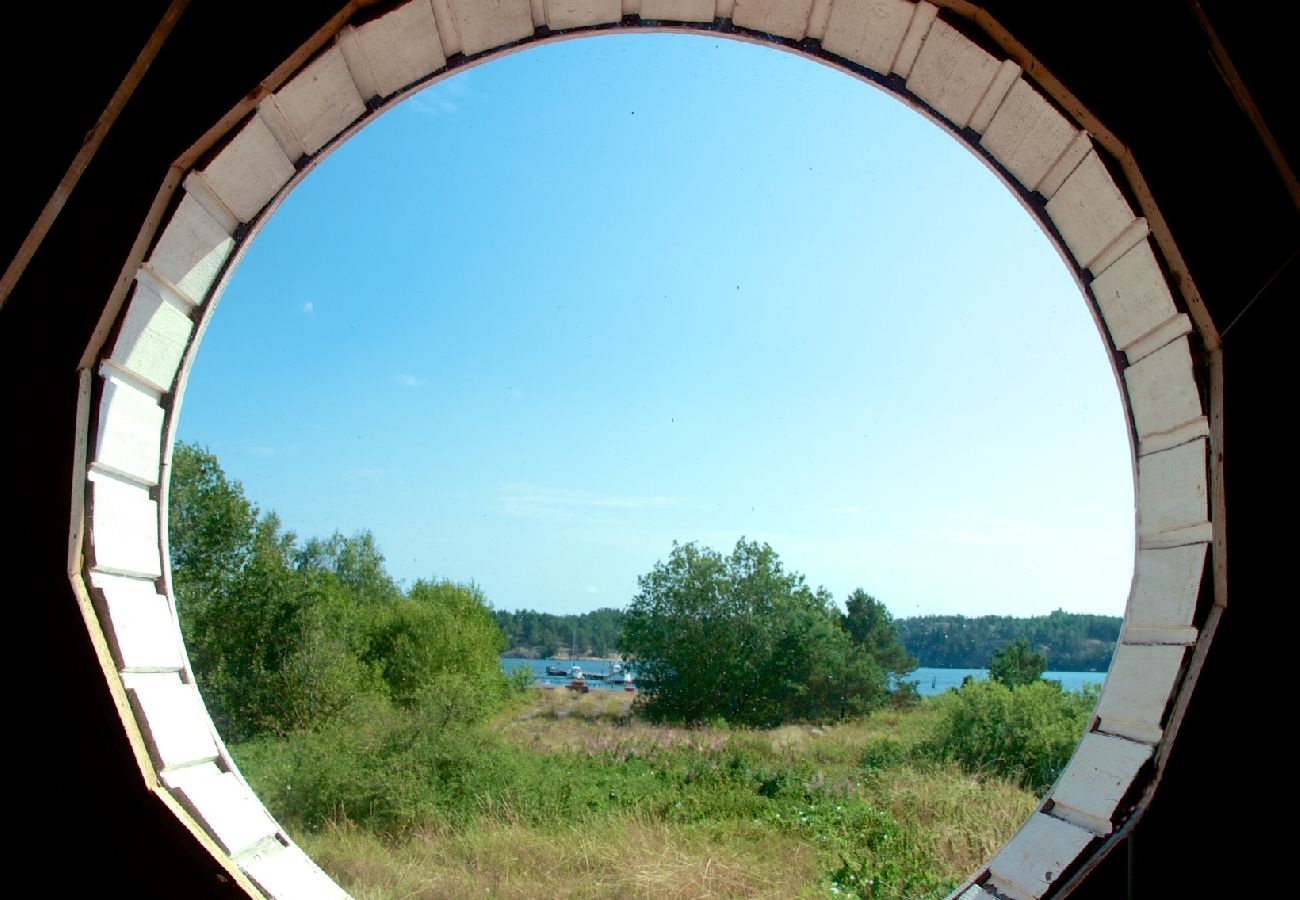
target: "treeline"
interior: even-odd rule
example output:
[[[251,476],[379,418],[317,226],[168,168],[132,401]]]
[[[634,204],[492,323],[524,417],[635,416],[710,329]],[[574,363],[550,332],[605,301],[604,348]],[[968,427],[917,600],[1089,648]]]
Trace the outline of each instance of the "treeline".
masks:
[[[984,668],[992,652],[1020,638],[1047,657],[1050,671],[1103,671],[1107,668],[1122,625],[1121,617],[1070,613],[1058,610],[1046,616],[1029,617],[940,615],[894,619],[902,644],[922,667],[951,668]],[[625,615],[624,610],[604,608],[580,615],[557,615],[527,610],[510,611],[494,610],[493,616],[506,638],[505,655],[541,658],[576,656],[615,656],[622,650],[619,641]]]
[[[1103,671],[1107,668],[1122,625],[1122,617],[1071,613],[1058,610],[1046,616],[1019,618],[1007,616],[968,617],[957,615],[922,616],[896,620],[901,642],[923,667],[962,668],[984,668],[991,653],[1010,642],[1023,639],[1034,649],[1046,655],[1048,669],[1054,671]]]
[[[493,617],[505,638],[505,655],[538,658],[567,657],[607,657],[616,654],[624,616],[623,611],[612,608],[602,608],[588,613],[561,615],[525,610],[512,611],[494,610]]]
[[[440,579],[421,580],[403,590],[390,575],[370,532],[302,540],[283,528],[274,512],[262,512],[246,498],[239,482],[228,479],[210,451],[179,443],[174,452],[169,498],[170,548],[173,584],[181,627],[199,687],[222,735],[231,742],[301,733],[351,719],[417,722],[437,726],[481,721],[504,701],[511,690],[497,657],[504,644],[479,588]]]

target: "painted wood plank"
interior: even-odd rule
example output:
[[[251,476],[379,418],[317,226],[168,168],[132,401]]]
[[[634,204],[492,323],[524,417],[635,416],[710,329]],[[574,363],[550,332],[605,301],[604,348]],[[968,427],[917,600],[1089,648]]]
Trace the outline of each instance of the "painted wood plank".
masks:
[[[913,16],[915,6],[907,0],[837,0],[832,4],[822,44],[824,50],[860,64],[877,73],[888,74]]]
[[[1125,616],[1125,627],[1191,626],[1202,579],[1207,548],[1204,543],[1164,549],[1142,550],[1137,554],[1133,588]]]
[[[1153,744],[1162,735],[1164,711],[1180,670],[1185,651],[1183,646],[1159,646],[1121,644],[1117,645],[1097,709],[1101,731]]]
[[[440,41],[444,54],[449,57],[462,52],[462,44],[455,18],[451,6],[451,0],[431,0]]]
[[[534,30],[533,16],[529,0],[449,0],[448,4],[462,42],[462,50],[467,56],[522,39],[531,35]]]
[[[1206,441],[1201,439],[1161,452],[1140,457],[1138,461],[1138,532],[1140,538],[1156,537],[1163,533],[1207,522],[1207,502]]]
[[[202,171],[204,180],[219,200],[242,222],[250,222],[291,178],[295,171],[293,163],[286,155],[269,127],[260,114],[254,114],[240,131]]]
[[[1139,456],[1147,455],[1169,449],[1191,441],[1197,438],[1209,436],[1209,425],[1207,416],[1200,416],[1174,429],[1141,439],[1138,444],[1138,452]]]
[[[1122,348],[1129,363],[1133,364],[1181,336],[1192,331],[1191,319],[1185,314],[1178,314],[1135,341]]]
[[[1104,836],[1111,832],[1114,813],[1142,766],[1152,756],[1152,748],[1148,745],[1094,732],[1085,735],[1079,747],[1049,795],[1054,803],[1052,814]]]
[[[1117,260],[1140,242],[1144,241],[1150,234],[1149,224],[1144,217],[1138,217],[1131,222],[1101,253],[1097,255],[1089,265],[1089,269],[1094,276],[1109,267]]]
[[[183,666],[180,635],[167,598],[159,594],[152,582],[92,571],[91,582],[97,592],[98,604],[101,608],[101,621],[105,628],[118,670],[158,671],[179,671]]]
[[[1167,284],[1161,273],[1149,240],[1143,240],[1098,274],[1090,286],[1115,347],[1120,348],[1128,346],[1175,316],[1177,311]]]
[[[910,90],[959,128],[965,127],[999,70],[999,61],[942,20],[937,20],[932,26],[907,77],[907,85]]]
[[[1125,369],[1123,375],[1139,441],[1170,433],[1203,416],[1202,404],[1193,373],[1189,342],[1184,336],[1168,344]]]
[[[1011,60],[1002,60],[994,77],[973,112],[968,125],[977,132],[983,133],[989,125],[993,116],[1004,101],[1013,84],[1017,83],[1022,70],[1018,64]]]
[[[114,365],[136,376],[161,393],[170,392],[193,327],[188,311],[172,300],[163,296],[146,282],[137,281],[127,311],[117,335],[109,361]]]
[[[813,0],[809,16],[807,31],[807,36],[820,41],[824,38],[832,8],[832,0]],[[721,3],[718,9],[721,15]]]
[[[150,269],[170,282],[193,303],[203,302],[233,248],[233,241],[221,223],[208,212],[195,196],[187,193],[168,222],[146,263]]]
[[[244,860],[241,867],[260,889],[276,900],[331,900],[336,897],[345,900],[348,895],[340,888],[296,846],[288,846],[269,853],[255,855]]]
[[[1009,888],[1016,894],[1026,897],[1040,897],[1095,837],[1091,833],[1072,824],[1042,813],[1035,813],[990,861],[991,885],[996,888]]]
[[[1085,157],[1046,204],[1046,212],[1058,229],[1064,242],[1080,266],[1088,267],[1099,254],[1134,221],[1136,217],[1098,155],[1094,150]]]
[[[812,8],[812,0],[735,0],[732,18],[735,25],[774,35],[800,40],[805,36]]]
[[[157,394],[144,389],[107,369],[101,380],[103,386],[92,462],[98,467],[120,472],[146,485],[157,485],[160,472],[162,430],[165,414],[157,399]]]
[[[340,49],[335,45],[326,50],[274,94],[273,101],[296,137],[304,153],[313,155],[365,112],[365,106]]]
[[[163,769],[217,758],[218,752],[197,689],[172,674],[136,674],[124,680],[132,706],[146,738],[154,764]]]
[[[165,780],[173,793],[211,836],[231,855],[247,850],[266,838],[274,836],[280,830],[262,804],[235,774],[221,771],[211,764],[181,770]]]
[[[960,895],[959,900],[996,900],[995,895],[988,892],[978,885],[972,885]]]
[[[1193,626],[1137,626],[1125,624],[1121,632],[1120,641],[1127,644],[1140,645],[1174,645],[1189,646],[1195,643],[1200,632]]]
[[[404,5],[355,29],[355,44],[364,57],[371,73],[376,93],[380,96],[388,96],[409,84],[443,67],[446,60],[432,6],[429,0],[412,0]]]
[[[546,23],[551,29],[556,30],[618,22],[622,15],[622,5],[620,0],[545,0]]]
[[[1057,160],[1050,167],[1037,186],[1036,191],[1047,200],[1052,199],[1065,181],[1093,149],[1091,139],[1085,131],[1078,131]]]
[[[640,14],[643,19],[690,22],[711,22],[716,14],[714,0],[640,0]]]
[[[980,143],[1027,189],[1035,190],[1052,165],[1063,153],[1077,133],[1077,129],[1025,80],[1021,78],[1015,80],[982,134]]]
[[[909,77],[918,54],[938,14],[938,8],[932,4],[921,0],[914,8],[902,41],[891,65],[891,71],[900,75],[905,79]]]
[[[161,571],[157,505],[145,488],[119,480],[105,473],[92,471],[87,476],[91,488],[92,508],[90,529],[92,566],[112,572],[135,574],[147,577],[160,577]]]

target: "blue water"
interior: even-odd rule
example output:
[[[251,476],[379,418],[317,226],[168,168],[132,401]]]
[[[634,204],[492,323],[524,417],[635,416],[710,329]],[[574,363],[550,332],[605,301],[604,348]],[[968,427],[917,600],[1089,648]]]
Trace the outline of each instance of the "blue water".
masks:
[[[987,678],[987,669],[919,668],[907,676],[905,680],[916,681],[919,693],[924,696],[937,694],[949,689],[959,687],[964,677],[968,675],[978,679]],[[530,668],[534,672],[535,683],[541,686],[560,686],[568,683],[568,677],[554,677],[545,675],[545,668],[548,664],[561,666],[567,669],[573,663],[564,659],[543,660],[503,657],[501,661],[504,670],[508,673],[522,667]],[[1066,690],[1080,690],[1085,683],[1101,684],[1106,674],[1102,672],[1045,672],[1043,678],[1060,681]],[[612,665],[606,662],[580,660],[575,663],[583,668],[584,673],[607,673]],[[592,689],[623,690],[622,682],[611,683],[592,679],[588,683]]]

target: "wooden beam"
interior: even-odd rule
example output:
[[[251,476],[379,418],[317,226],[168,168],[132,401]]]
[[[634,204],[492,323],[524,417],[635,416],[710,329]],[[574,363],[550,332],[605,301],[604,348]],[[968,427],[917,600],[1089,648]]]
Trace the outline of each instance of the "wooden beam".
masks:
[[[30,230],[13,259],[0,277],[0,309],[2,307],[63,208],[78,182],[168,37],[190,0],[172,0],[132,65],[83,141],[82,145]]]

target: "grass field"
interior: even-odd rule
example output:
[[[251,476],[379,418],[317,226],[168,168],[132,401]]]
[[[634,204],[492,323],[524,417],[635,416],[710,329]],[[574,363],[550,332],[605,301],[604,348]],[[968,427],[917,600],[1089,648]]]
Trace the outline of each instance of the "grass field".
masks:
[[[932,703],[829,726],[790,726],[760,731],[718,725],[694,728],[662,727],[633,717],[630,694],[537,689],[491,722],[470,744],[385,757],[394,788],[412,796],[401,819],[364,812],[360,800],[339,803],[332,815],[306,815],[274,792],[280,779],[299,792],[312,789],[307,769],[289,770],[295,748],[263,747],[242,752],[251,780],[313,857],[357,898],[514,897],[822,897],[941,898],[1015,831],[1035,805],[1036,795],[1007,780],[976,775],[922,752],[941,712]],[[411,787],[411,772],[437,772]]]

